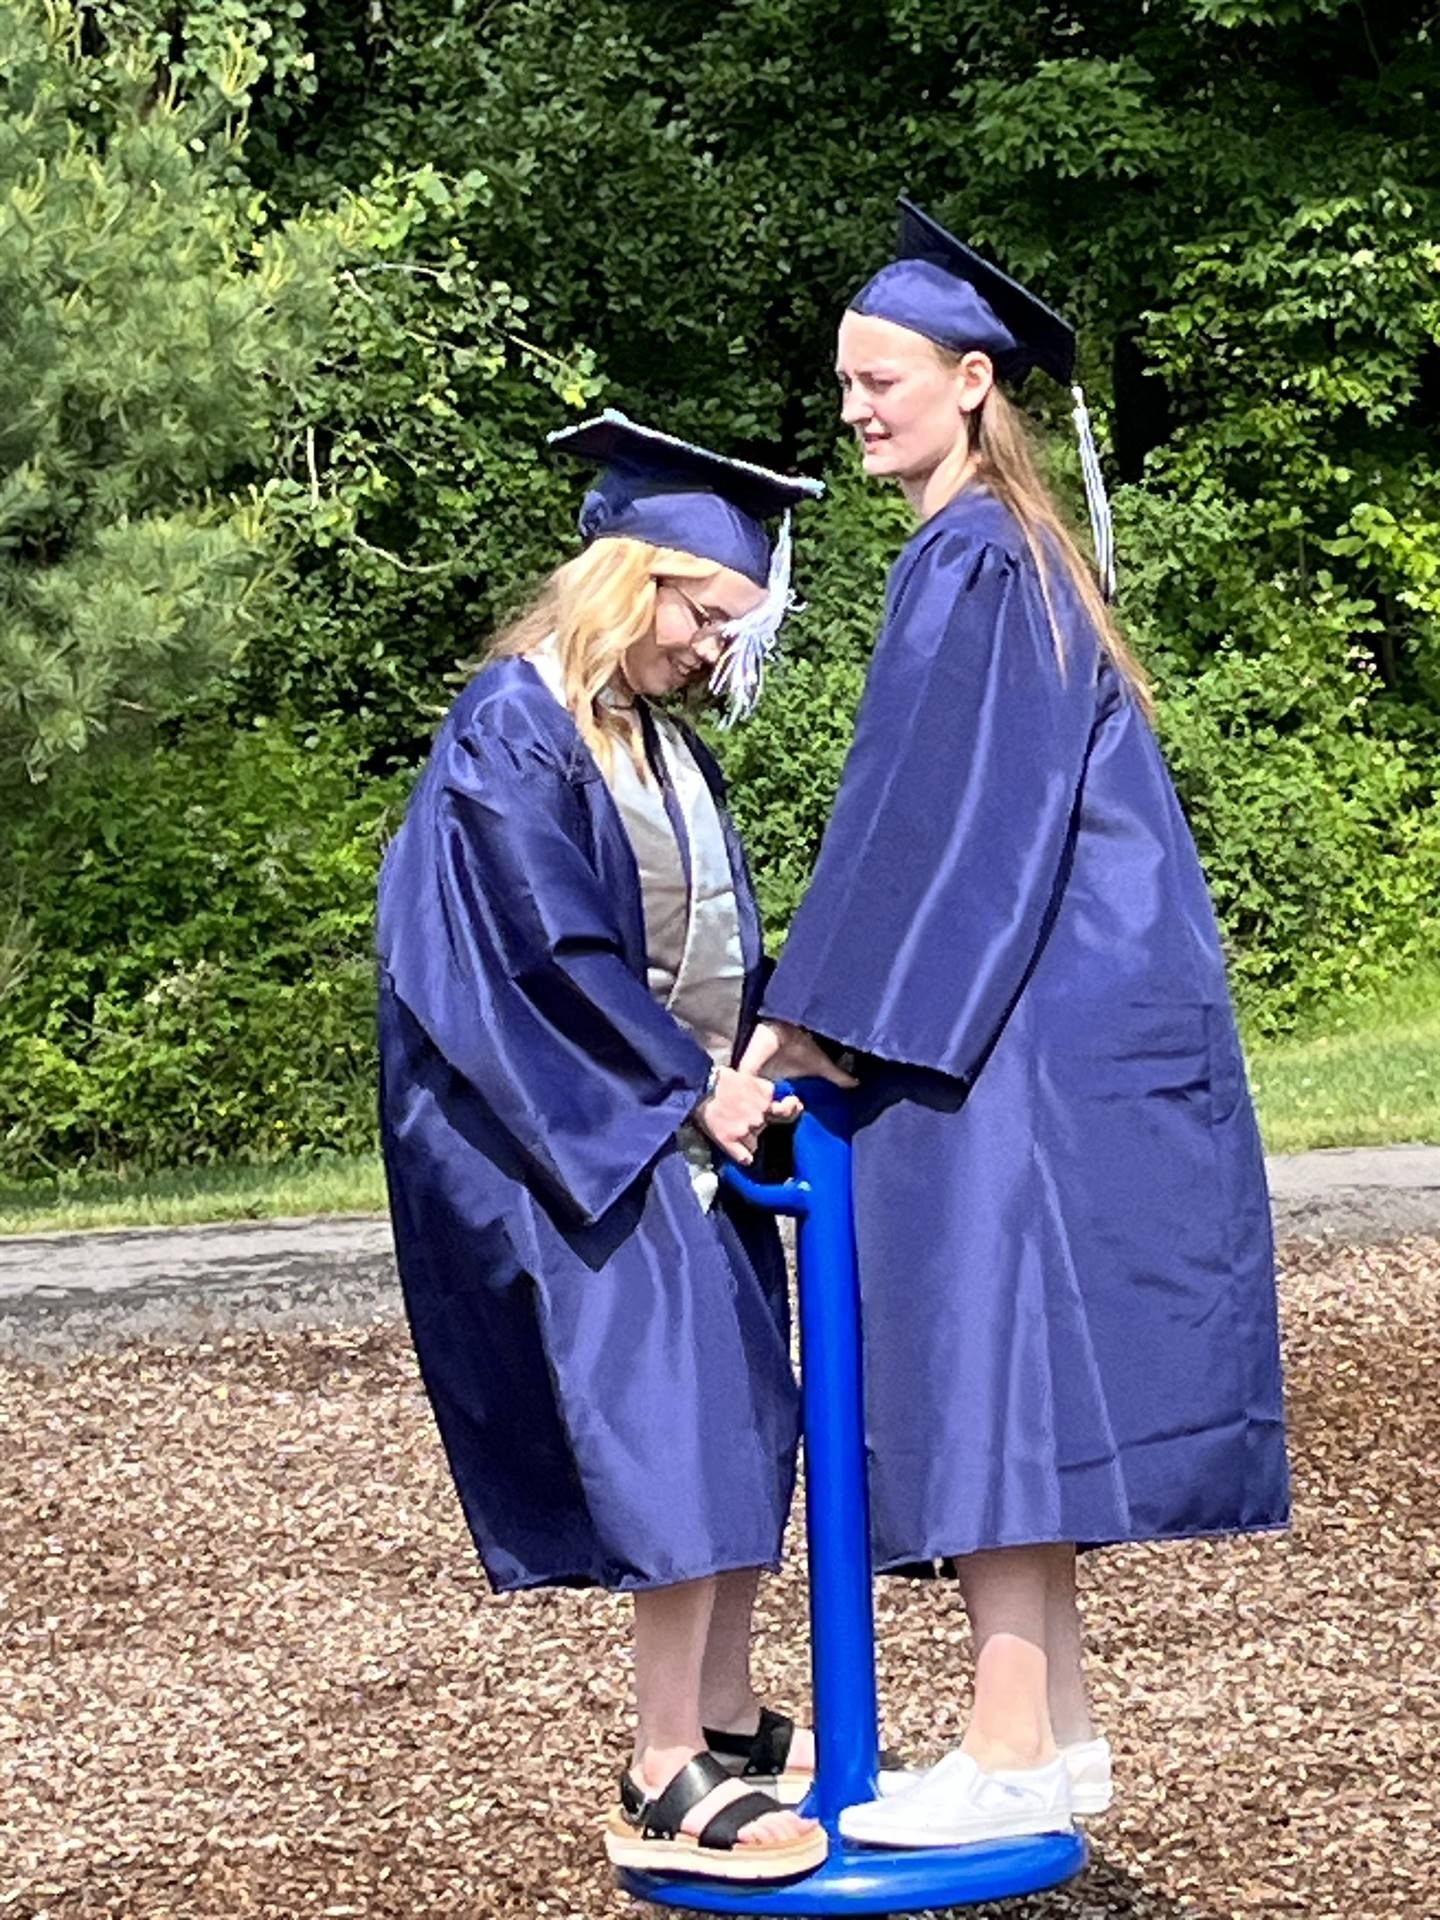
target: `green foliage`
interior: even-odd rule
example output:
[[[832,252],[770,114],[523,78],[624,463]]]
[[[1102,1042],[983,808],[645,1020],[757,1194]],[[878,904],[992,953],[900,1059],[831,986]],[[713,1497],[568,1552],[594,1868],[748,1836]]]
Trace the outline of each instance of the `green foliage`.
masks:
[[[129,6],[106,9],[101,50],[84,52],[79,15],[3,0],[0,45],[14,77],[0,109],[0,301],[18,320],[0,386],[0,755],[20,754],[34,778],[99,734],[192,704],[249,642],[228,706],[239,719],[278,711],[292,696],[316,725],[353,717],[383,751],[412,752],[433,718],[435,677],[481,637],[505,598],[552,557],[562,484],[537,451],[545,426],[596,391],[592,362],[581,347],[556,355],[527,335],[527,301],[467,250],[464,236],[490,190],[480,171],[449,179],[431,166],[381,174],[277,226],[244,174],[248,109],[257,91],[308,74],[308,56],[237,2],[158,22]]]
[[[283,472],[266,490],[266,510],[290,561],[256,618],[256,633],[221,697],[226,711],[241,722],[283,711],[330,735],[342,729],[379,769],[413,762],[434,727],[461,658],[475,658],[495,625],[573,541],[576,474],[545,456],[544,433],[598,392],[592,357],[581,345],[556,353],[531,336],[527,298],[488,273],[466,244],[467,226],[490,199],[489,182],[477,171],[455,180],[424,167],[404,176],[383,175],[346,201],[352,256],[339,273],[332,323],[280,454]]]
[[[236,733],[218,727],[104,767],[76,769],[11,841],[9,854],[24,877],[29,938],[0,1011],[0,1174],[29,1178],[67,1166],[165,1165],[364,1148],[374,1136],[372,900],[382,838],[399,813],[399,790],[361,780],[350,755],[304,749],[279,727]]]
[[[1229,948],[1233,984],[1256,1029],[1283,1024],[1308,1003],[1343,996],[1401,966],[1434,937],[1434,903],[1440,886],[1440,820],[1432,805],[1433,766],[1418,742],[1371,726],[1376,669],[1361,643],[1368,609],[1323,572],[1307,583],[1286,572],[1257,583],[1248,571],[1247,510],[1213,493],[1201,511],[1130,490],[1123,498],[1133,624],[1141,649],[1157,670],[1161,736],[1201,851]]]
[[[767,680],[764,697],[753,718],[729,732],[713,725],[706,730],[722,761],[760,899],[763,918],[774,944],[802,898],[838,784],[864,679],[887,567],[913,525],[898,494],[876,497],[851,460],[835,474],[825,500],[797,516],[796,577],[805,605],[784,627],[781,662]]]
[[[143,70],[177,97],[202,97],[217,90],[241,109],[248,109],[260,95],[272,120],[283,120],[316,93],[314,58],[306,40],[304,0],[260,0],[194,0],[188,5],[137,4],[137,0],[99,0],[92,10],[97,30],[106,45],[124,44],[132,48]]]
[[[100,52],[85,54],[69,16],[5,15],[29,93],[7,99],[16,178],[0,254],[30,306],[29,355],[10,367],[12,537],[3,577],[9,725],[36,775],[130,712],[192,715],[157,748],[70,768],[45,794],[17,792],[3,836],[8,901],[0,958],[0,1164],[14,1172],[254,1157],[368,1145],[373,1133],[371,922],[379,820],[389,789],[366,776],[423,745],[459,654],[476,652],[501,605],[552,561],[574,488],[539,458],[544,429],[597,386],[584,349],[553,353],[528,335],[525,300],[465,250],[464,221],[487,192],[484,176],[388,171],[266,235],[264,203],[239,171],[242,113],[267,71],[238,41],[241,9],[192,14],[160,88],[155,33],[138,13],[109,9]],[[60,172],[30,151],[43,135],[65,163]]]
[[[156,92],[153,67],[123,41],[96,58],[82,53],[79,13],[7,0],[0,7],[0,65],[10,76],[0,103],[0,304],[7,316],[7,351],[0,366],[0,761],[19,755],[33,779],[128,716],[160,712],[214,675],[240,644],[245,597],[263,561],[257,500],[242,484],[268,461],[277,400],[297,383],[330,292],[325,231],[307,220],[264,234],[260,201],[238,174],[234,114],[253,70],[242,47],[216,60],[212,96],[202,105]]]

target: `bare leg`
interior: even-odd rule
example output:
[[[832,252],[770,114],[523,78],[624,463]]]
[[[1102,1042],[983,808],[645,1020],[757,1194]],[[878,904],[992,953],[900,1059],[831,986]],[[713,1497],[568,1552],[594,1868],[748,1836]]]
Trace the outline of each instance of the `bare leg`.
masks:
[[[1047,1635],[1051,1548],[1041,1546],[989,1550],[958,1558],[955,1563],[972,1629],[976,1654],[974,1706],[962,1747],[984,1771],[1034,1768],[1051,1762],[1057,1754],[1048,1701]]]
[[[758,1728],[761,1705],[750,1674],[754,1607],[759,1581],[759,1569],[742,1569],[716,1576],[715,1597],[703,1660],[700,1693],[702,1723],[706,1727],[739,1734],[751,1734]],[[802,1769],[814,1767],[814,1742],[811,1730],[797,1727],[790,1749],[790,1763]]]
[[[1048,1665],[1048,1703],[1055,1740],[1061,1747],[1092,1740],[1094,1732],[1084,1671],[1083,1628],[1078,1605],[1076,1583],[1076,1556],[1074,1546],[1056,1546],[1050,1549],[1046,1603],[1045,1646]]]
[[[648,1793],[661,1792],[673,1775],[705,1748],[700,1715],[701,1678],[717,1593],[717,1579],[711,1578],[635,1594],[635,1684],[639,1720],[632,1774]],[[741,1830],[739,1843],[780,1843],[798,1838],[812,1830],[815,1823],[786,1812],[766,1815]],[[738,1780],[715,1789],[683,1820],[684,1831],[697,1835],[719,1809],[750,1789]]]
[[[753,1689],[750,1666],[753,1610],[759,1581],[759,1569],[742,1569],[715,1576],[715,1596],[702,1662],[700,1689],[701,1718],[705,1725],[730,1731],[747,1731],[756,1725],[760,1704]]]
[[[649,1757],[658,1767],[671,1760],[666,1778],[704,1746],[699,1713],[700,1676],[715,1596],[716,1580],[710,1578],[635,1594],[634,1652],[636,1701],[638,1716],[635,1756],[637,1771]]]

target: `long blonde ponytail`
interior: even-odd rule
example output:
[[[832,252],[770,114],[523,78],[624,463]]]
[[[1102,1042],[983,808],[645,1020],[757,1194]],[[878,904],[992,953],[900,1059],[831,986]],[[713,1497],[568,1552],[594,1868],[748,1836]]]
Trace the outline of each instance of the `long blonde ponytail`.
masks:
[[[1007,507],[1019,523],[1038,570],[1060,664],[1064,665],[1064,645],[1050,597],[1050,568],[1056,555],[1105,649],[1147,715],[1153,714],[1153,697],[1147,675],[1121,633],[1073,533],[1043,479],[1033,452],[1029,422],[998,387],[993,387],[973,418],[972,447],[979,461],[973,476]]]

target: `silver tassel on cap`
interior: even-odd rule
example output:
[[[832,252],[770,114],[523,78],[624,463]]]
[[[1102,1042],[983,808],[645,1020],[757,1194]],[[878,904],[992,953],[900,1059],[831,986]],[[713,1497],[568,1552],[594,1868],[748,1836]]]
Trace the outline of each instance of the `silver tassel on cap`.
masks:
[[[721,724],[728,727],[754,712],[763,688],[765,671],[775,651],[779,629],[786,614],[797,605],[791,586],[791,519],[786,511],[772,552],[765,599],[751,612],[727,623],[723,629],[726,645],[711,676],[710,689],[730,703]]]
[[[1107,603],[1115,596],[1116,578],[1113,528],[1110,508],[1082,386],[1072,386],[1072,396],[1075,403],[1073,418],[1076,427],[1088,510],[1092,528],[1097,572],[1101,591]]]

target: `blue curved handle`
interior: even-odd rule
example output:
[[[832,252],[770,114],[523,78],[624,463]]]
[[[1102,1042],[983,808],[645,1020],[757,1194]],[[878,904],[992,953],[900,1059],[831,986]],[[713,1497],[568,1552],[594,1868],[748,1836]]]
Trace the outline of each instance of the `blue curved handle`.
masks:
[[[784,1215],[802,1217],[809,1213],[813,1191],[807,1182],[793,1178],[780,1182],[765,1182],[754,1179],[736,1163],[726,1160],[720,1170],[721,1183],[744,1200],[762,1210]]]
[[[721,1184],[759,1210],[803,1218],[810,1210],[813,1194],[811,1184],[802,1178],[792,1178],[779,1182],[763,1182],[755,1179],[735,1162],[717,1155]],[[789,1081],[776,1082],[775,1093],[777,1100],[787,1097],[796,1090]]]

